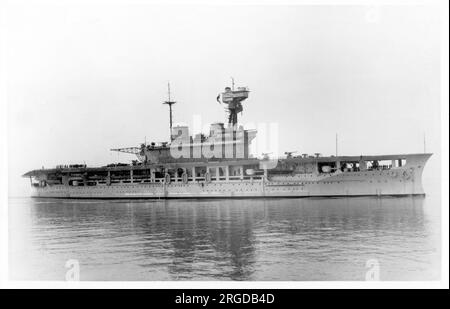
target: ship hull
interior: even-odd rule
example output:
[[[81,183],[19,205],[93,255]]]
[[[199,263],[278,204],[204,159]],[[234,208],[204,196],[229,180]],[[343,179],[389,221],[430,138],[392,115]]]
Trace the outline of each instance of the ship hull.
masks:
[[[421,181],[422,167],[383,171],[365,171],[349,173],[340,173],[328,176],[311,175],[289,176],[279,176],[272,180],[261,179],[255,180],[212,181],[208,182],[201,181],[185,183],[181,182],[163,183],[131,183],[90,186],[75,186],[56,185],[34,188],[32,197],[59,198],[118,199],[157,199],[190,198],[232,198],[313,197],[380,196],[424,195]]]

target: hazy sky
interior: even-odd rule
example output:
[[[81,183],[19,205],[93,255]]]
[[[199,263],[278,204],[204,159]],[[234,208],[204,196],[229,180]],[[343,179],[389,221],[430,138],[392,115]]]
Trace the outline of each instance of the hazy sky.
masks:
[[[429,6],[223,6],[81,5],[29,5],[8,5],[2,21],[6,82],[8,108],[10,193],[18,191],[18,176],[31,169],[80,162],[95,165],[128,160],[132,157],[110,153],[109,148],[139,145],[142,141],[162,141],[168,138],[168,107],[161,104],[166,98],[166,84],[170,79],[174,99],[179,102],[174,108],[175,121],[191,124],[193,115],[202,115],[204,123],[225,120],[224,109],[215,100],[218,93],[235,78],[237,86],[248,86],[252,91],[244,106],[243,123],[279,123],[279,151],[297,150],[301,153],[321,152],[326,155],[335,153],[335,133],[339,134],[339,153],[348,155],[423,152],[423,134],[426,133],[428,151],[438,153],[440,145],[440,118],[439,114],[440,82],[439,9]]]

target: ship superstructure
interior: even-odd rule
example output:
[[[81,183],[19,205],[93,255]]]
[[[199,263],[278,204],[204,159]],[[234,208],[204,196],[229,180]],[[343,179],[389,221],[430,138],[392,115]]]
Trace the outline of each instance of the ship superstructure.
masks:
[[[250,90],[245,87],[234,88],[234,81],[232,87],[228,87],[216,99],[226,106],[228,123],[215,123],[211,125],[209,134],[205,135],[201,133],[191,136],[187,126],[172,126],[172,107],[176,102],[171,100],[169,87],[169,99],[163,103],[169,105],[170,119],[170,142],[142,144],[138,147],[119,148],[111,150],[136,155],[137,159],[128,164],[112,164],[100,167],[88,167],[84,164],[74,165],[61,165],[51,169],[41,169],[30,171],[23,176],[30,178],[34,197],[83,198],[207,198],[282,197],[394,195],[424,195],[421,179],[424,167],[431,154],[416,154],[341,156],[302,155],[294,156],[292,152],[286,153],[286,157],[273,159],[268,157],[256,158],[251,154],[250,147],[257,133],[255,130],[247,130],[238,124],[238,114],[243,111],[243,101],[249,97]]]

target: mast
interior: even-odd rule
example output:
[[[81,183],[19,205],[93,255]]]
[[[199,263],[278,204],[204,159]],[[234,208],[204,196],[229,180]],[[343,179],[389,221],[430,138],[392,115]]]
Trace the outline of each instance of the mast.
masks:
[[[338,135],[336,132],[335,139],[335,155],[337,158],[338,154]]]
[[[172,105],[176,104],[176,102],[175,101],[171,101],[171,97],[170,82],[168,84],[168,100],[163,103],[169,106],[169,113],[170,135],[170,139],[171,143],[173,141],[172,132],[173,122]]]
[[[426,135],[424,131],[423,138],[423,143],[424,153],[426,153]]]

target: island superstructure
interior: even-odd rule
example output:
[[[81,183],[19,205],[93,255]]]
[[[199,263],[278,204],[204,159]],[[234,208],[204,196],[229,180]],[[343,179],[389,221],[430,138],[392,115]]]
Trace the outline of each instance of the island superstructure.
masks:
[[[37,169],[22,175],[30,179],[33,197],[122,199],[137,198],[141,199],[152,198],[160,199],[181,198],[243,198],[345,196],[424,195],[422,184],[422,174],[425,164],[432,154],[427,153],[384,155],[335,156],[323,156],[318,153],[312,155],[304,154],[296,156],[287,152],[284,158],[254,157],[251,152],[251,144],[257,135],[256,130],[248,130],[238,124],[238,116],[243,110],[243,103],[249,96],[250,90],[244,86],[235,89],[234,85],[226,88],[216,99],[224,105],[227,112],[227,124],[218,122],[211,125],[209,135],[199,133],[191,137],[188,126],[172,126],[172,108],[175,103],[170,97],[163,103],[169,105],[170,127],[170,142],[143,144],[137,147],[119,148],[111,150],[135,155],[137,159],[128,164],[111,164],[99,167],[89,167],[84,164],[60,165],[50,169]]]

